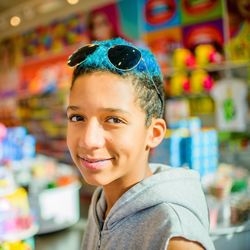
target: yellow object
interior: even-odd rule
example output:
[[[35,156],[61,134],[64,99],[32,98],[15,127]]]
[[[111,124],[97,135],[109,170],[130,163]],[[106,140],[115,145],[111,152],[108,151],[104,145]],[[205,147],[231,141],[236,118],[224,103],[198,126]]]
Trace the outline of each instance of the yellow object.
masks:
[[[170,92],[171,96],[178,96],[182,94],[183,92],[183,86],[186,81],[188,81],[188,78],[187,73],[175,73],[172,77],[170,81]]]
[[[24,188],[19,188],[14,192],[5,196],[5,200],[6,198],[10,203],[10,204],[18,209],[18,211],[22,211],[22,215],[29,215],[30,211],[29,210],[29,206],[27,193]]]
[[[181,69],[183,69],[194,66],[194,62],[193,59],[194,59],[193,55],[190,50],[183,48],[179,48],[175,50],[173,56],[173,62],[174,68]]]
[[[229,40],[225,47],[230,60],[238,62],[249,62],[250,56],[250,22],[246,21],[245,20],[242,24],[240,29],[237,35]]]
[[[32,250],[32,249],[27,243],[19,241],[15,242],[5,242],[2,244],[0,244],[0,249],[3,250]]]
[[[8,180],[4,179],[0,179],[0,188],[4,188],[8,186],[9,183]]]
[[[215,49],[212,45],[208,44],[201,44],[203,45],[198,45],[195,49],[195,53],[196,61],[198,66],[205,66],[209,64],[210,62],[210,58],[211,54],[215,51]]]
[[[195,94],[199,94],[203,92],[203,86],[204,80],[207,76],[208,75],[207,72],[201,69],[200,69],[193,71],[190,76],[190,79],[191,93]]]

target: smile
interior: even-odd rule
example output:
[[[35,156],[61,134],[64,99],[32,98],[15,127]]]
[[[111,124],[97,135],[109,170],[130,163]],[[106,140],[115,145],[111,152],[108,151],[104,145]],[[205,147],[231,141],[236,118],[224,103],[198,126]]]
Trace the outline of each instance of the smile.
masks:
[[[110,161],[114,159],[115,158],[108,158],[96,159],[92,159],[78,156],[78,157],[80,160],[81,167],[83,167],[90,170],[100,170],[105,168],[109,166],[110,165]]]

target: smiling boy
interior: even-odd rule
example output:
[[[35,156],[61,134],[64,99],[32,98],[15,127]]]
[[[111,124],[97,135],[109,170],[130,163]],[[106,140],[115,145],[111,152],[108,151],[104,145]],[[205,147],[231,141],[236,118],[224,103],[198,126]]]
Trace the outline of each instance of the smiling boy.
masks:
[[[69,58],[68,65],[75,66],[67,111],[68,121],[67,142],[72,158],[86,182],[92,185],[98,186],[93,195],[89,212],[88,224],[84,236],[82,249],[87,250],[101,249],[105,250],[174,249],[214,249],[208,233],[209,224],[207,207],[200,183],[198,174],[190,170],[174,169],[158,164],[148,165],[149,150],[160,144],[165,134],[166,126],[163,116],[164,101],[162,78],[159,67],[150,51],[137,48],[122,39],[118,39],[99,42],[82,47]]]

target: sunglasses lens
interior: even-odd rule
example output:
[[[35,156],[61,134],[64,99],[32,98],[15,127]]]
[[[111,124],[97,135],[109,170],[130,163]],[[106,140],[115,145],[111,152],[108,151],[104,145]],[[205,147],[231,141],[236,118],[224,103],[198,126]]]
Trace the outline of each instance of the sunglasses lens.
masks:
[[[111,63],[117,68],[121,70],[128,70],[132,69],[137,66],[141,58],[141,54],[139,50],[130,46],[124,45],[116,45],[108,50],[108,57]]]
[[[68,60],[68,65],[72,67],[73,67],[79,64],[84,61],[87,57],[95,51],[98,46],[97,44],[91,44],[80,48],[71,55]]]

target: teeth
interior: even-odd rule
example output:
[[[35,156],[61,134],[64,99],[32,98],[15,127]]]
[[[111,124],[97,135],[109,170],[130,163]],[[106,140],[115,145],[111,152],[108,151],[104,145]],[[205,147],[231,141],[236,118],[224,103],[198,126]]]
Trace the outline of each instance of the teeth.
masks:
[[[90,162],[88,163],[93,163],[107,160],[110,160],[112,158],[102,159],[92,160],[90,159],[79,156],[79,157],[85,161]]]
[[[83,157],[84,160],[90,163],[92,163],[101,161],[103,160],[91,160],[84,158]]]

